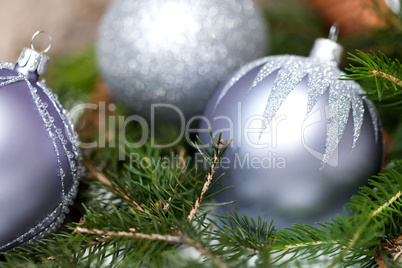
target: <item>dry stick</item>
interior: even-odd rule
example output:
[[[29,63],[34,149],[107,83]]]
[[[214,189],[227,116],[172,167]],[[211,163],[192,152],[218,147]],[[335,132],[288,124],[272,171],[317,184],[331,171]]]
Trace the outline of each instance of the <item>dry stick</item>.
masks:
[[[157,241],[163,241],[175,244],[185,244],[193,247],[202,254],[207,257],[211,258],[215,262],[218,267],[224,268],[228,268],[228,265],[217,256],[213,255],[209,250],[199,243],[193,239],[185,235],[176,236],[156,234],[151,234],[137,233],[134,228],[129,229],[131,232],[119,231],[104,231],[96,229],[89,229],[80,227],[76,227],[74,232],[77,233],[82,234],[99,235],[107,237],[123,237],[137,239],[141,239]]]
[[[220,145],[225,143],[222,139],[220,142],[219,140],[219,145],[217,153],[214,156],[213,162],[211,166],[211,170],[210,173],[208,173],[206,182],[205,182],[200,195],[198,199],[196,201],[193,207],[188,216],[188,221],[192,221],[198,211],[205,194],[209,188],[210,185],[212,181],[213,177],[214,174],[218,165],[218,159],[217,155],[219,155],[221,150],[221,149]]]
[[[312,242],[302,243],[291,245],[285,245],[284,248],[287,249],[291,249],[299,247],[310,246],[314,246],[326,244],[332,243],[334,244],[338,242],[339,241],[332,240],[334,241],[316,241]]]
[[[123,200],[134,208],[141,211],[144,211],[135,201],[131,199],[124,193],[120,189],[116,189],[110,181],[103,174],[96,170],[94,166],[88,162],[84,160],[83,162],[90,172],[94,177],[95,178],[106,185],[109,189],[114,190],[115,190],[121,195]]]
[[[402,81],[398,78],[384,72],[379,71],[375,70],[369,70],[369,73],[375,76],[379,77],[384,78],[400,86],[402,86]]]
[[[203,255],[212,259],[219,268],[229,268],[228,264],[212,253],[205,247],[193,239],[185,235],[176,236],[155,234],[149,234],[137,233],[134,228],[129,228],[130,232],[120,231],[117,232],[113,231],[104,231],[96,229],[91,229],[84,228],[77,226],[73,233],[99,235],[109,238],[112,237],[124,237],[136,239],[142,239],[158,241],[163,241],[178,244],[186,244],[194,248]],[[207,177],[207,180],[204,185],[200,196],[197,200],[193,208],[190,212],[188,219],[191,223],[200,206],[204,196],[210,185],[218,164],[218,159],[217,155],[219,155],[221,149],[219,146],[217,154],[215,153],[213,162],[211,166],[211,170]],[[102,174],[97,171],[93,166],[88,163],[85,163],[89,170],[96,178],[110,187],[113,187],[110,181]],[[127,201],[133,202],[134,207],[142,211],[144,210],[135,202],[131,200],[124,194],[119,191]],[[167,202],[164,208],[168,209],[169,207]],[[222,139],[219,144],[225,144]],[[181,151],[181,156],[184,155],[184,151]],[[181,157],[179,161],[185,158]]]
[[[83,234],[98,235],[108,237],[122,237],[138,239],[142,239],[160,241],[164,241],[172,243],[182,243],[179,236],[162,235],[158,234],[149,234],[139,233],[135,232],[135,229],[131,228],[130,227],[130,232],[122,231],[105,231],[97,229],[91,229],[83,228],[78,226],[74,231],[74,233]]]
[[[400,261],[400,259],[402,255],[402,236],[397,237],[399,238],[388,240],[386,240],[386,244],[383,248],[383,250],[389,253],[393,256],[393,260],[396,261]],[[380,268],[387,268],[387,264],[383,261],[380,254],[379,254],[375,256],[375,259]]]
[[[251,253],[257,255],[259,254],[259,250],[253,249],[254,248],[242,247]]]
[[[380,256],[376,256],[375,259],[375,260],[377,263],[379,267],[380,268],[387,268],[387,266],[385,262],[384,262]]]
[[[223,268],[227,268],[229,267],[227,263],[217,256],[213,254],[205,247],[193,239],[187,236],[186,235],[184,243],[194,248],[199,252],[205,256],[211,258],[215,263],[218,267]]]

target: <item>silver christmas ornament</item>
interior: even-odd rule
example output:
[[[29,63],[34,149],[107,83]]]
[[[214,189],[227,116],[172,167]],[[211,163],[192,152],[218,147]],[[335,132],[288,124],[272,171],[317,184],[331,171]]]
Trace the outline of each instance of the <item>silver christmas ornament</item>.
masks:
[[[155,114],[152,119],[166,120],[176,122],[181,119],[181,114],[187,118],[201,114],[212,94],[223,80],[233,71],[243,64],[266,54],[268,39],[264,20],[251,0],[198,0],[194,1],[178,0],[159,0],[151,1],[129,0],[114,0],[105,14],[100,28],[97,49],[98,62],[103,75],[110,86],[115,99],[123,102],[135,113],[151,120],[152,104],[165,104],[154,108]]]
[[[385,0],[385,2],[391,10],[394,13],[398,15],[401,11],[401,5],[400,0]]]
[[[221,181],[223,188],[232,185],[234,187],[215,196],[218,202],[238,201],[223,208],[230,211],[236,209],[239,213],[255,218],[259,215],[270,220],[274,219],[278,228],[288,227],[295,223],[312,224],[329,220],[342,211],[343,206],[350,200],[351,195],[357,192],[359,186],[365,185],[370,176],[378,172],[381,166],[383,157],[383,144],[380,124],[376,109],[371,102],[361,95],[364,93],[357,83],[338,79],[344,74],[338,69],[337,64],[341,57],[342,49],[335,41],[328,39],[317,39],[309,57],[286,55],[266,57],[252,62],[244,66],[225,83],[221,87],[208,104],[204,119],[200,125],[199,135],[203,143],[210,144],[209,127],[216,137],[220,131],[226,141],[233,140],[231,145],[225,154],[218,174],[226,172]]]
[[[0,252],[8,251],[42,237],[52,231],[61,224],[77,191],[80,166],[79,162],[80,154],[78,147],[78,140],[68,113],[60,104],[56,97],[43,81],[38,81],[38,77],[44,74],[49,58],[43,54],[50,49],[51,44],[42,53],[34,50],[33,43],[34,37],[44,31],[39,31],[32,37],[32,49],[25,48],[16,64],[6,63],[0,63]]]

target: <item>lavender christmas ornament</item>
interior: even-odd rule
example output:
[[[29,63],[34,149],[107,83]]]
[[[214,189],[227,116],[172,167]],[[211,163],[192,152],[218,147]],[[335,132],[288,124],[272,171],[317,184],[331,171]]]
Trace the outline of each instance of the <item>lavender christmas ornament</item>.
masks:
[[[45,53],[51,48],[51,39],[50,34],[50,45],[42,52],[34,51],[33,40],[38,34],[47,32],[39,31],[32,37],[31,48],[24,48],[16,64],[6,63],[0,63],[0,252],[8,251],[16,247],[21,246],[35,239],[39,239],[56,228],[62,222],[77,191],[80,163],[77,137],[67,111],[63,109],[56,97],[46,85],[44,81],[38,81],[38,77],[44,74],[49,60]]]
[[[244,66],[224,83],[209,103],[205,111],[205,118],[200,125],[199,136],[203,143],[210,144],[209,127],[216,137],[222,131],[225,141],[234,140],[225,154],[220,173],[226,172],[221,181],[223,188],[233,184],[233,188],[215,195],[218,202],[238,201],[224,208],[230,211],[236,209],[239,213],[255,218],[259,215],[270,220],[274,218],[277,228],[288,227],[295,223],[306,224],[327,221],[335,216],[358,190],[359,186],[365,185],[370,176],[377,173],[381,167],[383,156],[383,145],[381,128],[377,112],[371,101],[362,96],[364,92],[357,83],[338,79],[344,74],[338,69],[337,64],[341,58],[342,48],[334,40],[326,39],[317,39],[309,57],[286,55],[266,57],[252,62]],[[332,28],[330,39],[336,39],[336,28]]]

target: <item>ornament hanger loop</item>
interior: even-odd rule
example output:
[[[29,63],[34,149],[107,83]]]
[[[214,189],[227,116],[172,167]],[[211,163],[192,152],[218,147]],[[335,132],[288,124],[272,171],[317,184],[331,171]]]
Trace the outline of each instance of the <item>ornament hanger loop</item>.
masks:
[[[31,43],[31,47],[34,51],[35,50],[34,45],[34,40],[39,34],[43,33],[47,35],[49,39],[49,44],[47,48],[40,52],[41,53],[46,53],[51,49],[53,41],[52,37],[48,32],[41,30],[36,32],[35,32],[33,36],[32,35]]]
[[[328,38],[331,40],[336,42],[338,38],[339,32],[339,28],[337,24],[336,23],[332,25],[330,29],[329,36]]]

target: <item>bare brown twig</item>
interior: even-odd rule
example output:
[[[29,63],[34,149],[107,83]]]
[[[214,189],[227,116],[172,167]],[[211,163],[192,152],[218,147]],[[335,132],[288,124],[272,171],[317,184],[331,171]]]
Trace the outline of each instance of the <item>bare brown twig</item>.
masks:
[[[383,78],[388,80],[400,86],[402,86],[402,81],[398,78],[384,72],[379,71],[375,70],[370,70],[369,73],[377,77]]]
[[[214,156],[210,171],[207,176],[207,179],[202,189],[201,193],[199,197],[196,201],[193,207],[188,216],[188,221],[190,221],[191,222],[194,218],[200,207],[205,194],[209,188],[211,184],[213,177],[219,162],[218,155],[219,155],[223,145],[225,144],[225,140],[220,140],[219,143],[218,151],[217,152]]]
[[[380,268],[387,268],[387,267],[386,263],[382,260],[381,256],[377,256],[379,255],[375,256],[375,260],[377,263],[379,267]]]
[[[138,231],[134,228],[130,228],[129,231],[107,231],[96,229],[89,229],[77,226],[73,233],[82,234],[97,235],[103,237],[93,242],[96,244],[108,242],[114,237],[123,237],[135,239],[139,239],[168,242],[174,244],[184,244],[192,247],[205,256],[211,259],[215,263],[217,267],[224,268],[229,268],[228,264],[221,259],[220,257],[213,254],[203,245],[187,235],[185,235],[180,232],[174,235],[148,234],[136,232]],[[210,171],[207,175],[207,179],[198,198],[188,216],[188,220],[191,222],[195,216],[200,206],[205,194],[210,186],[215,172],[219,162],[219,158],[218,157],[225,142],[222,139],[219,143],[218,151],[214,156]],[[110,189],[118,191],[124,201],[128,203],[135,208],[141,211],[145,211],[136,202],[132,200],[119,189],[115,189],[113,185],[103,174],[99,172],[88,162],[84,162],[91,174]],[[185,151],[181,149],[180,153],[179,164],[182,169],[185,170],[185,162],[184,155]],[[167,203],[163,207],[163,211],[166,212],[169,208],[169,202],[175,197],[170,197]],[[256,254],[256,251],[249,249],[254,253]]]
[[[104,231],[96,229],[89,229],[80,227],[76,227],[75,233],[83,234],[98,235],[105,237],[123,237],[137,239],[141,239],[157,241],[163,241],[175,244],[185,244],[194,248],[199,252],[205,256],[211,258],[215,262],[218,267],[225,268],[229,267],[226,262],[222,260],[217,256],[213,255],[208,249],[190,237],[182,234],[174,236],[170,235],[152,234],[137,233],[134,228],[129,229],[129,232],[123,231]]]
[[[172,243],[181,243],[180,238],[179,236],[162,235],[158,234],[151,234],[137,233],[135,229],[131,228],[130,232],[122,231],[106,231],[95,229],[91,229],[83,228],[78,226],[74,231],[74,233],[85,234],[95,235],[99,235],[105,237],[123,237],[139,239],[153,240],[160,241],[164,241]]]

